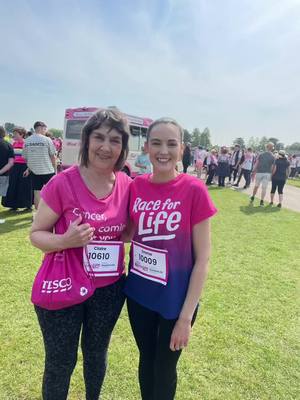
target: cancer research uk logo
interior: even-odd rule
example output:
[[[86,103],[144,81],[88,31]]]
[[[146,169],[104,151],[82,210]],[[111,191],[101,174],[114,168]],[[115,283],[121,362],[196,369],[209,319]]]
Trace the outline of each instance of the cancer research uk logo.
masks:
[[[83,297],[88,293],[88,289],[84,287],[81,287],[80,290],[80,295]]]

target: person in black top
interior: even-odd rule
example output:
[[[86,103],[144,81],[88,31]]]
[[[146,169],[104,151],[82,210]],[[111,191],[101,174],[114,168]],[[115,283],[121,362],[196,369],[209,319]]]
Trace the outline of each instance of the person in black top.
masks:
[[[186,173],[188,168],[191,164],[191,150],[190,145],[188,142],[185,146],[183,153],[182,161],[183,167],[183,172]]]
[[[9,171],[12,167],[14,163],[14,151],[12,145],[4,140],[5,134],[5,130],[1,125],[0,127],[0,196],[6,196],[7,191],[9,183]]]
[[[286,157],[285,152],[284,150],[280,150],[278,154],[278,160],[277,158],[273,167],[272,176],[272,185],[270,198],[271,198],[270,204],[272,207],[276,189],[278,189],[279,201],[277,207],[281,208],[282,206],[283,194],[283,188],[286,182],[286,180],[289,175],[289,166],[290,164]]]

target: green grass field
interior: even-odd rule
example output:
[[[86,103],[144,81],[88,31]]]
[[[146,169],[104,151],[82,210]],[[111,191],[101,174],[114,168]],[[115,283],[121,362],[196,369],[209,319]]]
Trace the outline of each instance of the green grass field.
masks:
[[[296,178],[298,179],[288,179],[287,184],[300,188],[300,179]]]
[[[299,311],[300,221],[299,214],[282,209],[249,207],[247,197],[231,190],[212,188],[211,193],[219,211],[212,224],[213,236],[213,251],[209,276],[203,297],[201,312],[195,324],[189,348],[184,352],[179,365],[179,382],[176,400],[294,400],[300,398],[299,383]],[[43,345],[37,321],[30,300],[31,284],[41,260],[41,253],[32,247],[27,239],[31,214],[15,215],[1,209],[0,218],[5,218],[6,222],[0,225],[1,240],[0,245],[1,255],[0,266],[1,270],[0,349],[0,400],[37,400],[41,398],[40,391],[43,368]],[[102,396],[102,400],[140,400],[137,379],[137,353],[124,309],[113,335],[109,356],[109,365]],[[79,354],[79,361],[73,376],[69,396],[70,400],[81,400],[85,399],[82,375],[82,358]]]

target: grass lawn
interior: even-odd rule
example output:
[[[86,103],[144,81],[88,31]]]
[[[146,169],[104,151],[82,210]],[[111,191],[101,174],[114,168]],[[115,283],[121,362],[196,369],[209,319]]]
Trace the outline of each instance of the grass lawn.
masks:
[[[213,235],[213,252],[209,276],[203,298],[201,312],[195,324],[190,345],[182,356],[179,366],[179,382],[176,400],[286,400],[299,399],[299,332],[296,318],[299,313],[300,219],[298,214],[284,209],[249,207],[246,196],[227,189],[211,188],[211,194],[220,212],[212,221]],[[43,368],[43,346],[41,336],[33,308],[30,303],[30,292],[33,279],[41,260],[41,253],[30,245],[27,238],[30,225],[30,214],[13,215],[1,209],[0,218],[6,218],[6,223],[0,225],[1,306],[0,311],[0,400],[37,400],[41,398],[40,391]],[[124,309],[113,335],[109,356],[109,365],[102,396],[102,400],[140,400],[137,379],[137,353]],[[81,400],[85,399],[82,375],[82,354],[73,375],[69,396],[70,400]]]
[[[296,179],[288,179],[287,184],[300,188],[300,179],[298,178]]]

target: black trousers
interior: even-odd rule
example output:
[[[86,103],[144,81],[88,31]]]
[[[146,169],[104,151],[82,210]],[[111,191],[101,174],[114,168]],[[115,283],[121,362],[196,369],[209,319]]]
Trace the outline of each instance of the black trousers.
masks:
[[[162,317],[161,315],[142,306],[130,298],[127,298],[127,305],[129,318],[132,330],[140,353],[139,366],[139,380],[142,400],[173,400],[175,397],[177,382],[177,363],[182,351],[171,351],[169,346],[173,329],[176,323],[177,319],[168,320]],[[192,324],[195,322],[198,307],[194,314]]]
[[[283,189],[286,182],[285,180],[272,179],[272,185],[271,192],[273,195],[276,191],[277,188],[278,190],[278,194],[283,194]]]
[[[187,173],[187,170],[190,164],[184,163],[183,164],[183,173]]]
[[[218,176],[218,186],[223,187],[225,186],[225,176]]]
[[[214,165],[209,165],[208,170],[208,176],[206,181],[206,185],[210,185],[212,183],[216,170],[216,166]]]
[[[45,349],[45,367],[43,381],[42,396],[43,400],[66,400],[71,376],[77,361],[77,355],[80,333],[82,328],[81,344],[84,363],[84,376],[87,400],[98,400],[106,371],[108,347],[112,331],[118,318],[125,300],[123,289],[125,278],[121,278],[118,282],[103,288],[96,289],[94,295],[83,303],[60,310],[48,310],[35,306],[36,312],[43,336]]]
[[[240,174],[238,178],[237,184],[239,184],[242,177],[243,176],[245,180],[245,187],[249,187],[251,182],[251,170],[243,169],[242,169]]]

